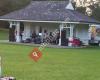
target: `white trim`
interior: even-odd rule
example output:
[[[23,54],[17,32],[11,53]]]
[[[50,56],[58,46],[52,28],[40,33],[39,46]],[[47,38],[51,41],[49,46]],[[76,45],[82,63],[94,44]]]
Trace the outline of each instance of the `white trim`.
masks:
[[[59,44],[57,45],[61,46],[61,30],[63,29],[63,25],[61,23],[59,26],[60,30],[60,33]]]
[[[82,22],[72,22],[60,21],[42,21],[30,20],[21,20],[9,19],[0,19],[0,20],[5,21],[14,21],[27,22],[40,22],[53,23],[68,23],[81,24],[93,24],[95,23],[90,23],[86,22],[88,23]],[[95,24],[97,24],[96,22]],[[98,22],[98,24],[99,24],[99,23]]]
[[[14,23],[16,24],[16,31],[18,31],[14,33],[16,33],[15,38],[16,36],[16,42],[20,42],[21,41],[20,32],[20,23],[16,22],[18,23]]]

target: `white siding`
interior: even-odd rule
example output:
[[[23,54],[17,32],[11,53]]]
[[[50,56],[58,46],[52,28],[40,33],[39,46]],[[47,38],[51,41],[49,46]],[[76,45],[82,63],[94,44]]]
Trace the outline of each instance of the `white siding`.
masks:
[[[90,26],[85,25],[83,26],[79,26],[75,27],[76,29],[76,36],[78,39],[79,37],[81,41],[87,45],[88,45],[89,35],[88,31],[89,27]]]
[[[29,23],[24,23],[24,31],[23,36],[23,40],[27,40],[26,39],[31,37],[31,24]]]

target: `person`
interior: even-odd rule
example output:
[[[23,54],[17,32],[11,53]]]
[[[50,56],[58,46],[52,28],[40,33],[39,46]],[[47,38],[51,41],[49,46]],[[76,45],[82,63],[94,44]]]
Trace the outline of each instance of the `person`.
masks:
[[[50,32],[49,37],[49,42],[52,43],[53,41],[53,37],[52,32]]]
[[[43,42],[46,42],[46,39],[48,36],[47,30],[44,30],[43,37]]]
[[[20,31],[20,33],[21,43],[23,40],[24,32],[22,31]]]
[[[38,34],[37,37],[35,39],[35,44],[41,44],[41,38]]]
[[[34,43],[37,36],[35,31],[33,32],[31,38],[32,36],[32,40]]]
[[[57,33],[56,44],[60,43],[59,42],[60,34],[59,32]]]
[[[41,43],[43,42],[43,35],[40,31],[39,35]]]
[[[50,32],[49,37],[53,37],[52,32]]]

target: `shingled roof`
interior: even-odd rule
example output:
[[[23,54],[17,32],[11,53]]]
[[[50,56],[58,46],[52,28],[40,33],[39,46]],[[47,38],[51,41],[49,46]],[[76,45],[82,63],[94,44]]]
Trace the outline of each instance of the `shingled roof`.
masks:
[[[76,22],[91,23],[99,23],[99,21],[97,21],[85,15],[73,10],[66,9],[65,7],[67,6],[68,2],[67,0],[65,1],[32,1],[29,5],[24,8],[10,13],[0,17],[0,20],[6,20],[6,21],[10,19],[11,20],[19,20],[19,21],[23,20],[34,21],[32,22],[37,21],[60,21],[64,22],[62,21],[69,22]]]

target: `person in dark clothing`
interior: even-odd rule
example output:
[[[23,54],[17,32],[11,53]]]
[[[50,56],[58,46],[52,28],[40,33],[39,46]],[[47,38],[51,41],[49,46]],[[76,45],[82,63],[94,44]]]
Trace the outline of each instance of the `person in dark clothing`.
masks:
[[[53,37],[52,32],[50,32],[49,36],[52,37]]]
[[[22,36],[23,38],[23,31],[20,31],[20,33],[21,43],[23,41]]]
[[[36,33],[34,31],[32,34],[32,38],[36,38]]]
[[[37,36],[35,31],[33,32],[31,38],[32,36],[32,40],[34,43]]]
[[[50,32],[49,37],[49,42],[52,43],[53,41],[53,37],[52,32]]]

